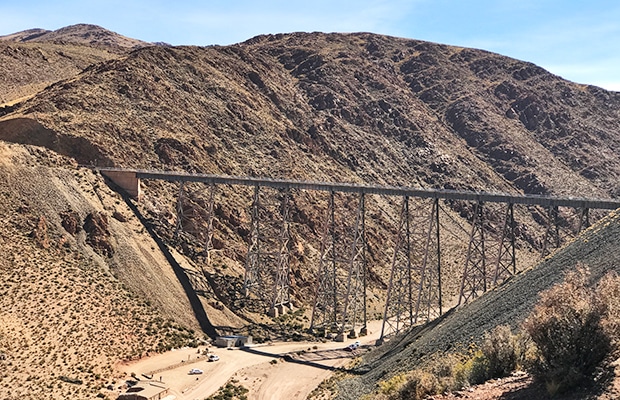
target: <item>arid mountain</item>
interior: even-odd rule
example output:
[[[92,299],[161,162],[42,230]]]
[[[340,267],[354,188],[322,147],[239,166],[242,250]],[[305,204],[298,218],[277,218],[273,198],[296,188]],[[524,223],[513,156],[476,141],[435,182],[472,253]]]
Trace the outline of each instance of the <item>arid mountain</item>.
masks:
[[[261,36],[230,47],[143,47],[125,54],[99,44],[109,42],[110,33],[97,27],[79,25],[49,33],[35,30],[7,36],[12,42],[0,43],[0,60],[10,73],[2,76],[2,102],[9,105],[0,109],[0,138],[8,158],[3,158],[6,218],[12,222],[3,238],[18,234],[25,246],[4,244],[7,277],[32,263],[12,263],[20,253],[41,246],[40,265],[53,265],[57,253],[70,252],[97,263],[96,273],[124,286],[113,290],[114,296],[131,293],[164,318],[172,318],[177,324],[210,334],[263,322],[264,316],[247,304],[240,293],[249,231],[251,189],[223,187],[216,193],[215,254],[200,288],[189,278],[206,265],[200,236],[205,208],[204,186],[186,187],[193,211],[184,223],[192,234],[175,241],[177,185],[144,181],[144,200],[137,204],[113,194],[102,178],[79,165],[115,166],[247,176],[516,193],[608,198],[620,196],[620,94],[563,80],[534,65],[484,51],[364,33],[348,34],[301,33]],[[293,193],[292,288],[294,301],[302,307],[312,296],[326,203],[320,192]],[[367,235],[373,314],[380,313],[387,280],[398,201],[377,196],[368,200]],[[520,269],[534,265],[542,220],[542,209],[518,208]],[[466,242],[453,239],[446,244],[444,262],[446,302],[456,293]],[[466,237],[472,212],[471,204],[445,202],[445,223]],[[20,319],[21,328],[0,334],[0,338],[35,329]],[[148,342],[125,353],[133,355],[157,346]],[[109,224],[104,240],[89,237],[86,230],[106,233],[104,220]],[[13,383],[26,383],[26,372],[21,370],[11,377]],[[144,330],[128,336],[128,344],[142,342]],[[572,230],[568,218],[562,227],[565,234]],[[270,334],[260,330],[250,332],[264,337]],[[47,242],[38,225],[47,228]],[[87,261],[79,268],[91,271]],[[36,299],[45,308],[49,300]],[[29,343],[38,353],[45,349]],[[165,277],[165,283],[149,277]]]
[[[367,34],[295,34],[259,37],[239,45],[224,47],[146,48],[131,54],[128,58],[94,65],[70,82],[59,83],[19,107],[6,120],[19,116],[32,119],[62,136],[83,137],[99,149],[96,154],[82,154],[80,162],[164,169],[181,168],[197,171],[277,177],[308,177],[400,185],[506,191],[516,190],[531,193],[614,195],[618,194],[618,119],[620,94],[565,81],[536,66],[483,51]],[[314,157],[313,167],[297,169],[299,159]],[[232,157],[222,149],[234,149],[239,157]],[[189,145],[194,153],[180,150]],[[140,140],[148,133],[150,141]]]
[[[0,41],[5,41],[23,43],[45,43],[68,44],[75,44],[86,45],[92,47],[102,47],[132,49],[151,46],[152,44],[135,39],[129,38],[96,25],[88,24],[75,24],[52,31],[41,29],[31,29],[4,36],[0,36]]]
[[[149,46],[152,44],[125,37],[94,25],[79,24],[52,31],[33,29],[0,37],[0,65],[2,65],[2,73],[0,77],[0,115],[9,112],[11,104],[24,100],[57,81],[74,78],[87,66],[104,61],[122,57],[133,49]]]

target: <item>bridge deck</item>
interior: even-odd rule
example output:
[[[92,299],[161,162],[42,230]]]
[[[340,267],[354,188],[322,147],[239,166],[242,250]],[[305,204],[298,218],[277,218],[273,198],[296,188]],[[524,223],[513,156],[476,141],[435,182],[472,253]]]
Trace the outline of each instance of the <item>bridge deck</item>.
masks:
[[[97,168],[103,172],[126,172],[135,173],[136,178],[172,181],[199,182],[210,184],[221,184],[270,187],[281,189],[295,189],[374,194],[396,196],[405,196],[421,198],[432,198],[499,203],[505,203],[556,207],[557,206],[596,209],[615,209],[620,208],[620,200],[610,199],[597,199],[574,197],[559,197],[536,195],[520,195],[439,189],[426,189],[407,187],[384,186],[360,184],[302,181],[279,179],[228,176],[204,174],[194,174],[174,172],[111,168]]]

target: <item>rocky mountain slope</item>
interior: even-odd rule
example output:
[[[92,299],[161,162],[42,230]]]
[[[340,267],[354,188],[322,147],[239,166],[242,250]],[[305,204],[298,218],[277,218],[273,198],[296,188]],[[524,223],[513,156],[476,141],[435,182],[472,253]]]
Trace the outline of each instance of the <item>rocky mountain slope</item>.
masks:
[[[3,72],[0,77],[0,115],[10,112],[12,104],[33,95],[51,84],[64,79],[71,79],[80,73],[83,69],[92,64],[121,57],[132,49],[149,46],[146,42],[128,38],[94,25],[79,24],[52,31],[40,29],[33,29],[0,37],[0,63]]]
[[[10,118],[25,116],[58,133],[86,138],[101,151],[97,154],[84,154],[80,161],[157,168],[181,168],[244,175],[301,177],[310,173],[339,180],[507,191],[517,189],[527,193],[616,194],[618,190],[617,129],[619,94],[564,81],[533,65],[486,52],[368,34],[295,34],[256,38],[240,45],[225,47],[146,48],[131,54],[128,58],[96,65],[82,73],[75,81],[55,85],[32,101],[24,103]],[[294,160],[316,157],[312,171],[296,171]],[[222,152],[232,147],[245,161],[239,164]],[[151,141],[139,140],[148,134]],[[192,146],[193,154],[183,149]]]
[[[488,52],[370,34],[297,34],[258,37],[238,45],[223,47],[146,47],[119,59],[92,65],[72,80],[58,82],[4,116],[0,125],[0,138],[11,142],[41,145],[76,159],[80,164],[133,167],[248,176],[415,186],[500,192],[606,197],[618,195],[620,163],[616,150],[620,147],[618,130],[620,94],[565,81],[535,66]],[[225,259],[243,262],[247,231],[239,228],[248,218],[249,191],[246,197],[230,199],[222,205],[221,219],[228,228],[219,231],[217,239],[226,244]],[[305,217],[299,224],[299,249],[318,248],[322,211],[301,200],[295,202]],[[541,219],[534,210],[521,211],[523,247],[536,248]],[[369,240],[380,276],[386,278],[388,254],[376,232]],[[156,203],[168,204],[168,213],[173,213],[175,188],[155,185],[147,194]],[[301,255],[296,270],[300,286],[310,286],[314,276],[308,269],[313,258]],[[454,212],[471,216],[471,205],[453,204]],[[374,207],[395,214],[395,208],[378,199]],[[380,228],[390,224],[383,216],[368,222]],[[161,221],[161,210],[150,209],[152,220]],[[170,226],[160,226],[160,234],[164,237]],[[459,263],[456,256],[448,265]]]
[[[110,284],[110,298],[132,294],[140,304],[148,300],[153,320],[172,318],[177,325],[209,334],[269,322],[246,303],[240,291],[249,231],[251,189],[221,187],[216,194],[215,249],[211,265],[206,266],[200,233],[205,211],[205,187],[187,186],[193,213],[184,223],[192,232],[181,241],[175,239],[177,185],[144,181],[144,199],[139,204],[119,197],[107,187],[102,177],[79,165],[112,166],[263,177],[521,193],[617,198],[620,193],[620,94],[569,82],[536,66],[485,51],[363,33],[347,34],[302,33],[260,36],[234,46],[192,47],[150,46],[126,51],[142,44],[117,38],[110,47],[110,33],[98,27],[80,25],[53,32],[27,31],[0,40],[0,61],[9,73],[0,77],[4,107],[0,109],[0,144],[4,143],[3,176],[7,228],[2,245],[5,255],[3,281],[25,270],[35,279],[41,271],[19,254],[36,251],[37,264],[52,271],[54,280],[65,284],[65,264],[74,266],[87,288]],[[312,296],[327,198],[318,192],[293,193],[292,289],[295,302],[304,306]],[[380,314],[386,284],[399,201],[378,196],[367,199],[367,229],[372,315]],[[472,204],[445,202],[442,222],[460,237],[446,240],[444,263],[446,299],[457,292]],[[536,263],[543,217],[541,208],[517,208],[520,270]],[[147,341],[150,321],[141,321],[138,330],[125,335],[127,348],[110,348],[110,353],[132,355],[157,348],[157,341]],[[0,339],[35,332],[21,316],[10,331],[0,332]],[[27,373],[12,365],[11,386],[27,383]],[[35,298],[30,312],[57,305],[53,298]],[[32,351],[23,353],[28,360],[45,351],[36,338],[27,344]],[[110,319],[100,341],[111,340],[119,320]],[[119,300],[112,302],[125,310],[112,314],[121,319],[136,305]],[[22,288],[15,277],[7,290],[12,294],[32,291],[32,286]],[[13,319],[25,300],[14,302],[3,317]],[[574,231],[566,210],[562,233]],[[78,378],[75,360],[60,358]],[[8,349],[11,360],[21,360],[19,350]],[[76,265],[64,253],[87,260]],[[85,230],[109,233],[89,238]],[[191,278],[205,271],[207,282]],[[5,238],[20,237],[16,244]]]
[[[42,148],[0,143],[0,179],[2,183],[0,207],[0,284],[0,398],[95,398],[101,388],[120,378],[114,367],[118,361],[142,356],[146,353],[189,344],[194,338],[203,339],[208,328],[192,314],[190,301],[170,264],[119,195],[110,190],[100,177],[87,170],[77,168],[74,161]]]

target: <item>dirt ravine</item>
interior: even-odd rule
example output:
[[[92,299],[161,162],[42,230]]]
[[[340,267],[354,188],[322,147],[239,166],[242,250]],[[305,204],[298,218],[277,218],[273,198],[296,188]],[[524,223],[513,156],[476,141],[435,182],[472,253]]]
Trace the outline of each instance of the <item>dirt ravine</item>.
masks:
[[[153,374],[152,380],[164,382],[170,389],[170,393],[178,400],[203,399],[211,395],[233,378],[249,390],[248,399],[304,399],[324,380],[329,377],[335,368],[342,367],[355,358],[369,351],[379,336],[381,325],[381,321],[370,321],[369,326],[369,335],[356,339],[349,339],[344,342],[283,342],[252,346],[247,348],[230,350],[214,347],[208,347],[210,354],[217,354],[221,359],[216,362],[209,362],[207,356],[202,354],[206,347],[179,349],[145,358],[135,362],[119,364],[117,368],[129,379],[133,373],[143,381],[149,380],[143,375],[149,376],[155,371],[161,371]],[[349,344],[358,340],[363,344],[359,349],[352,352],[343,349]],[[191,376],[188,372],[193,368],[203,369],[203,374]]]

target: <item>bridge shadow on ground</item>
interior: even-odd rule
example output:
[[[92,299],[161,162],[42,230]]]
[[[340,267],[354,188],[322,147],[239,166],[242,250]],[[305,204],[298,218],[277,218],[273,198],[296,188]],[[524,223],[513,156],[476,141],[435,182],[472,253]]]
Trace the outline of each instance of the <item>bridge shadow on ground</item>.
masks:
[[[303,352],[299,351],[287,353],[271,353],[266,351],[262,351],[255,348],[243,347],[240,350],[250,353],[271,358],[282,358],[284,361],[312,367],[325,370],[334,371],[340,370],[343,368],[320,364],[318,361],[322,361],[342,359],[348,359],[351,357],[352,353],[343,349],[323,350],[308,352]],[[356,353],[353,353],[353,355],[360,355]]]
[[[110,180],[105,178],[109,185],[115,188],[117,192],[121,194],[125,202],[133,212],[158,246],[172,268],[187,297],[194,314],[203,332],[214,340],[218,335],[217,331],[210,321],[205,310],[184,269],[178,263],[169,250],[167,246],[154,230],[152,226],[140,212],[137,207],[125,193],[125,192]]]

